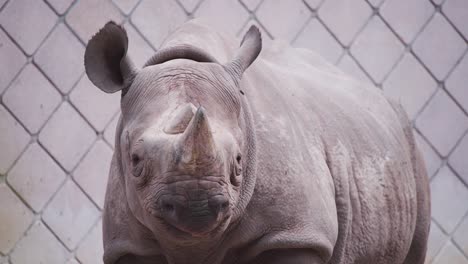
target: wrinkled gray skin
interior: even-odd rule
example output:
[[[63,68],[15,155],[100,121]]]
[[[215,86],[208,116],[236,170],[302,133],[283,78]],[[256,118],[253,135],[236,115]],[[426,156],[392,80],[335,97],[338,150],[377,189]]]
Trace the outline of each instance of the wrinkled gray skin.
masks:
[[[122,113],[116,132],[115,150],[110,172],[103,219],[105,263],[169,263],[173,264],[196,263],[424,263],[430,219],[428,180],[422,159],[416,146],[408,119],[400,106],[388,100],[376,89],[354,81],[313,53],[277,42],[261,51],[260,33],[254,26],[246,34],[240,48],[235,45],[236,41],[213,31],[193,20],[174,32],[142,70],[135,68],[126,54],[128,40],[124,29],[110,22],[89,41],[85,56],[86,72],[93,83],[107,93],[122,91],[121,109]]]

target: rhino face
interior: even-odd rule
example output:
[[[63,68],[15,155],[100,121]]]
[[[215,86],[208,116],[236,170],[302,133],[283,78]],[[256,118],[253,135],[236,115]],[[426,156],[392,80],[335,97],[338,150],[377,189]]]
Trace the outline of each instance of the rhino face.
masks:
[[[85,57],[86,72],[91,81],[104,92],[122,91],[121,108],[122,112],[121,131],[116,143],[129,209],[139,222],[160,236],[169,239],[195,239],[209,238],[223,233],[232,221],[241,195],[243,178],[242,170],[246,150],[244,126],[242,116],[242,105],[238,86],[243,72],[257,56],[262,46],[258,29],[252,28],[246,35],[235,59],[226,65],[221,65],[213,58],[204,52],[188,46],[159,51],[142,70],[137,70],[126,55],[127,39],[125,31],[111,21],[88,42]]]
[[[178,236],[184,235],[199,236],[215,235],[213,231],[223,231],[229,223],[232,211],[237,204],[242,178],[243,137],[239,122],[240,106],[240,99],[235,89],[225,89],[233,84],[220,66],[216,81],[207,80],[217,66],[213,65],[207,69],[190,68],[195,62],[180,61],[150,67],[136,76],[134,83],[122,100],[123,132],[121,136],[121,154],[126,183],[127,196],[131,210],[140,221],[156,232],[167,231]]]

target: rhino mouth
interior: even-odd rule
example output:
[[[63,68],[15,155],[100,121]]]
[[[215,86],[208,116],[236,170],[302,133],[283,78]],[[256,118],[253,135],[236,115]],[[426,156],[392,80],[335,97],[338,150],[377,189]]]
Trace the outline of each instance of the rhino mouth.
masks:
[[[194,226],[182,225],[168,221],[161,217],[157,217],[162,224],[174,237],[187,238],[208,238],[216,235],[223,232],[226,228],[229,223],[230,219],[230,215],[226,215],[226,216],[215,223],[209,226],[205,226],[204,228],[192,228]],[[206,219],[198,219],[202,222]]]
[[[182,236],[187,237],[210,237],[224,230],[229,222],[233,209],[233,205],[230,201],[227,195],[220,193],[208,196],[206,193],[198,193],[197,197],[192,196],[192,200],[180,195],[172,194],[167,194],[159,198],[153,207],[148,212],[161,223],[164,228],[174,235],[178,237]]]

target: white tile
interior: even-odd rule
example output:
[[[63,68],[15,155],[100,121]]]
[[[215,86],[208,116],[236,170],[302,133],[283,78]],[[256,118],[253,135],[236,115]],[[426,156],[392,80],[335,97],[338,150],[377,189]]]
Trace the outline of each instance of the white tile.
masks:
[[[93,203],[87,198],[73,181],[68,180],[45,209],[42,217],[45,222],[67,247],[67,248],[71,250],[75,249],[80,241],[87,233],[100,215],[100,213]]]
[[[318,12],[319,17],[323,19],[324,22],[344,45],[349,45],[354,37],[365,24],[372,13],[370,6],[364,1],[348,0],[325,0]]]
[[[465,218],[453,235],[453,239],[457,245],[461,248],[466,255],[468,255],[468,217],[465,216]]]
[[[233,37],[239,31],[248,19],[248,13],[242,5],[237,1],[229,1],[209,0],[205,0],[195,12],[194,15],[202,19],[209,25],[214,29],[220,31],[225,32]],[[229,10],[229,12],[223,12],[219,10]]]
[[[61,264],[65,262],[68,253],[65,248],[53,235],[45,226],[42,222],[36,222],[21,240],[11,254],[11,259],[13,264],[25,264],[38,263],[57,264]]]
[[[33,133],[38,132],[45,122],[56,108],[62,99],[60,95],[52,85],[33,64],[28,64],[14,81],[10,87],[6,91],[3,98],[5,104],[21,122],[25,125],[27,129]]]
[[[359,66],[352,57],[351,57],[347,54],[340,59],[340,61],[337,66],[341,69],[348,74],[349,74],[355,79],[368,84],[373,84],[372,81],[366,74]]]
[[[463,134],[468,128],[468,118],[446,93],[446,92],[440,89],[431,100],[427,106],[423,110],[416,121],[416,126],[421,132],[431,143],[442,156],[448,155],[451,150]]]
[[[93,142],[96,136],[96,134],[76,111],[65,101],[54,114],[39,134],[39,140],[67,171],[71,171],[76,164],[89,148]]]
[[[443,166],[439,171],[430,184],[431,188],[432,204],[431,202],[432,210],[432,215],[446,233],[451,233],[468,210],[468,190],[458,178],[453,173],[447,166]]]
[[[179,0],[179,1],[185,10],[185,11],[190,13],[194,11],[194,10],[197,6],[201,0]],[[255,0],[253,1],[257,1],[259,0]]]
[[[406,43],[410,43],[428,20],[434,12],[434,6],[427,0],[413,0],[409,1],[403,0],[386,0],[380,8],[380,12],[384,18],[396,32]]]
[[[77,260],[73,258],[74,259],[70,259],[70,260],[65,263],[67,264],[80,264]]]
[[[457,102],[464,108],[467,113],[468,111],[468,85],[467,87],[468,81],[468,55],[465,55],[464,57],[456,67],[450,75],[445,83],[446,87],[450,94],[452,94]]]
[[[465,39],[468,39],[468,5],[466,0],[446,0],[442,6],[442,11],[447,15],[449,19],[465,37]]]
[[[61,15],[65,13],[65,12],[70,6],[73,1],[74,0],[46,0],[55,10],[55,11]]]
[[[159,48],[159,47],[169,34],[173,32],[176,28],[186,21],[186,14],[179,5],[172,0],[160,0],[162,1],[143,0],[138,6],[133,13],[131,19],[132,22],[139,30],[151,43],[155,48]]]
[[[317,9],[323,1],[324,0],[304,0],[304,1],[306,4],[307,5],[311,8],[315,10],[317,10]]]
[[[105,127],[111,120],[111,119],[117,112],[120,107],[120,93],[109,94],[104,92],[93,85],[86,75],[83,75],[76,87],[72,92],[70,96],[71,101],[94,127],[98,131],[103,131]]]
[[[80,76],[84,71],[84,47],[74,35],[69,31],[65,25],[61,23],[55,29],[38,51],[34,58],[34,60],[38,65],[52,81],[63,93],[67,93],[78,80]]]
[[[463,40],[443,16],[438,13],[436,13],[432,19],[417,38],[413,46],[413,49],[417,56],[422,60],[435,76],[439,80],[443,80],[447,75],[451,68],[452,69],[456,62],[462,55],[466,48],[466,44]]]
[[[104,137],[107,142],[112,146],[114,146],[115,142],[115,136],[116,130],[118,123],[120,115],[121,114],[117,114],[112,120],[110,124],[106,127],[104,134]]]
[[[335,63],[340,57],[343,52],[341,45],[337,41],[324,27],[317,19],[312,19],[308,24],[295,41],[293,45],[295,47],[311,49],[319,54],[331,63]]]
[[[155,51],[151,47],[142,37],[135,29],[131,23],[126,23],[125,28],[127,32],[129,41],[128,45],[128,52],[129,56],[138,68],[140,68],[149,60],[151,56],[155,54]]]
[[[468,264],[468,261],[458,249],[454,246],[452,242],[449,241],[444,247],[434,261],[433,264]]]
[[[128,15],[133,9],[139,1],[137,0],[112,0],[118,7],[121,11]]]
[[[404,50],[404,47],[394,34],[390,30],[379,17],[375,16],[371,20],[367,25],[365,29],[361,32],[352,45],[350,51],[364,68],[377,83],[380,83],[392,68],[400,57]]]
[[[368,0],[368,1],[370,4],[371,5],[374,7],[379,7],[380,5],[383,1],[384,0]]]
[[[463,250],[466,255],[468,255],[468,217],[464,216],[466,217],[464,219],[455,232],[453,236],[453,238],[456,244]]]
[[[50,31],[57,21],[57,17],[53,11],[42,1],[18,0],[14,0],[7,3],[0,15],[0,23],[3,27],[23,49],[27,54],[31,55],[35,51],[46,36]]]
[[[94,201],[102,209],[104,205],[104,201],[108,176],[113,152],[107,144],[103,140],[98,140],[75,170],[73,176],[77,182],[82,188]]]
[[[115,6],[108,0],[103,1],[87,0],[80,0],[71,8],[66,17],[66,21],[71,27],[85,43],[101,28],[109,21],[112,20],[119,24],[123,19],[123,17],[116,6]]]
[[[104,253],[102,239],[103,241],[102,234],[102,221],[95,225],[91,231],[84,240],[76,251],[76,255],[79,261],[83,264],[89,264],[102,263],[103,255]]]
[[[417,144],[421,153],[422,153],[426,167],[428,175],[428,177],[432,177],[440,167],[442,162],[442,161],[440,157],[427,142],[419,133],[414,133]]]
[[[0,130],[2,135],[0,138],[0,149],[3,151],[0,151],[0,174],[5,174],[10,167],[13,163],[18,157],[24,149],[28,143],[30,139],[29,135],[24,129],[7,111],[4,107],[0,105]]]
[[[458,174],[465,182],[468,186],[468,134],[467,134],[458,145],[454,151],[450,156],[449,159],[449,163]]]
[[[0,226],[0,253],[5,254],[9,253],[9,252],[20,238],[32,222],[34,217],[32,213],[23,203],[11,190],[11,189],[4,184],[0,184],[0,200],[2,205],[0,207],[0,218],[2,223]]]
[[[52,196],[65,179],[65,173],[37,143],[29,145],[29,146],[8,174],[8,181],[15,190],[29,205],[34,211],[39,212],[43,208],[46,203]]]
[[[283,1],[265,0],[258,9],[256,15],[259,20],[272,35],[274,39],[282,39],[288,41],[292,41],[311,15],[310,11],[304,3],[300,0]]]
[[[431,0],[434,4],[439,5],[440,5],[445,1],[447,0]]]
[[[431,262],[439,252],[442,247],[446,242],[448,238],[446,234],[444,234],[442,230],[432,221],[431,223],[427,249],[426,260],[425,264],[426,263],[431,263]]]
[[[19,48],[14,44],[4,32],[4,31],[0,29],[0,61],[4,62],[8,62],[8,64],[4,63],[0,63],[0,95],[5,90],[8,84],[12,81],[15,76],[20,70],[22,66],[26,63],[26,58]]]
[[[423,106],[430,97],[437,89],[437,83],[420,63],[416,60],[412,54],[406,53],[401,61],[397,65],[383,84],[384,93],[388,96],[400,102],[403,106],[411,119],[414,119]]]

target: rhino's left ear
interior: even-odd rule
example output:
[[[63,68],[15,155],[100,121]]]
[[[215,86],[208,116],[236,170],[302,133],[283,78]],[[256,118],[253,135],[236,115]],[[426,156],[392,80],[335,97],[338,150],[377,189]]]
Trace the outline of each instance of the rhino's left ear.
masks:
[[[225,66],[227,71],[232,74],[236,82],[240,82],[243,73],[253,62],[259,54],[262,48],[262,40],[260,30],[255,26],[253,24],[244,36],[240,46],[233,60]]]
[[[138,71],[127,55],[128,43],[128,38],[125,29],[121,26],[112,21],[110,21],[96,34],[91,38],[86,47],[85,55],[84,59],[86,72],[88,77],[92,82],[96,86],[106,93],[113,93],[122,90],[125,92],[132,82]]]

